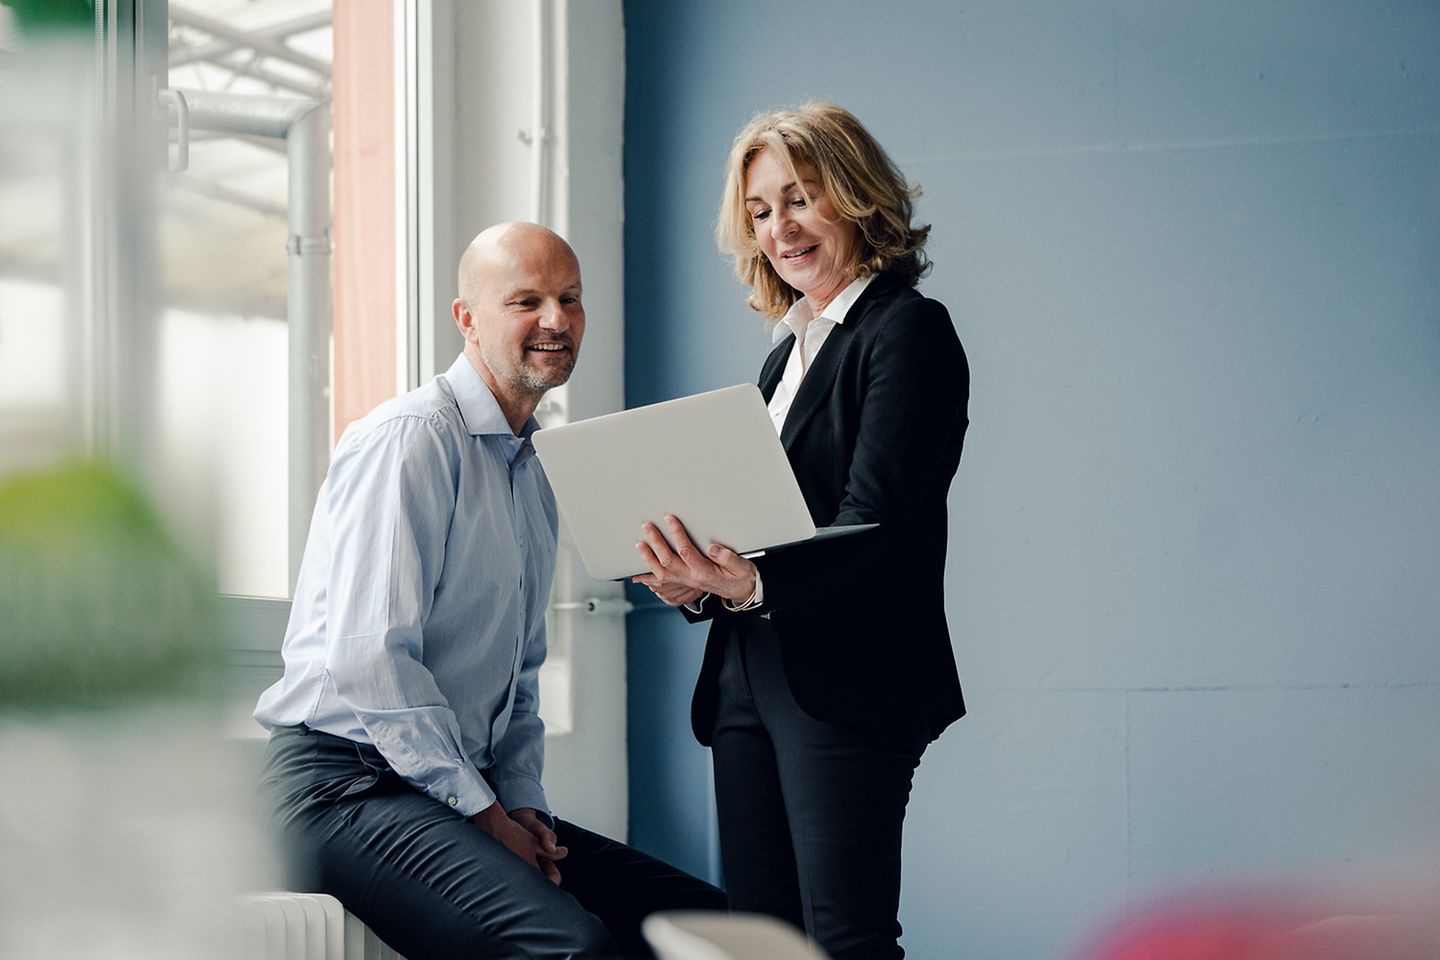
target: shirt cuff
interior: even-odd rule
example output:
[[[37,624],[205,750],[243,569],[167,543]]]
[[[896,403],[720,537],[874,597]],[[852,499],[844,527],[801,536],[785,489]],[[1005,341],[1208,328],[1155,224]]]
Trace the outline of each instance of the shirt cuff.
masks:
[[[764,590],[763,581],[758,566],[754,573],[755,581],[754,602],[756,606],[763,604],[764,600]]]
[[[463,774],[445,782],[438,783],[433,790],[429,791],[430,795],[468,819],[491,805],[497,800],[496,794],[477,772],[471,770],[468,777]]]
[[[523,777],[519,777],[496,781],[495,788],[500,802],[507,812],[526,807],[534,809],[553,827],[553,819],[542,786],[538,781]]]
[[[703,606],[706,600],[710,598],[711,594],[707,592],[694,601],[684,604],[684,608],[697,615],[703,613]]]

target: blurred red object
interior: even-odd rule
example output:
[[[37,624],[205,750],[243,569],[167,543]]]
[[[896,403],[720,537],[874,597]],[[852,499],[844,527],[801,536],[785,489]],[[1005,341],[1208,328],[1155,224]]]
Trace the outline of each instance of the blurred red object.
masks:
[[[1328,906],[1245,902],[1209,903],[1151,908],[1147,916],[1130,919],[1100,937],[1092,947],[1079,954],[1079,960],[1437,960],[1440,956],[1440,924],[1435,913],[1372,913],[1340,912]]]

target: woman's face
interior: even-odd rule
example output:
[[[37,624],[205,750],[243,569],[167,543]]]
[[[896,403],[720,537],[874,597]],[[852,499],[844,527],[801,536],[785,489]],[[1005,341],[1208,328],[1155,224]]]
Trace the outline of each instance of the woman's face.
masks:
[[[780,277],[809,300],[817,313],[852,281],[858,230],[855,224],[838,218],[813,165],[797,162],[798,183],[787,162],[773,151],[764,148],[752,158],[746,172],[745,201],[758,245]]]

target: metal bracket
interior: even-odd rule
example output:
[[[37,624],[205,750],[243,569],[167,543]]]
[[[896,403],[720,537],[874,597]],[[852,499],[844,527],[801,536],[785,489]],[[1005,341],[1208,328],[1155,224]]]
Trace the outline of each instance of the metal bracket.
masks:
[[[189,104],[184,94],[178,90],[167,88],[160,88],[155,91],[155,108],[157,120],[162,109],[168,122],[169,108],[173,107],[176,115],[177,139],[177,151],[174,165],[169,165],[167,156],[167,164],[171,172],[182,173],[188,170],[190,118]]]
[[[581,612],[593,616],[623,616],[635,610],[635,605],[629,601],[622,598],[613,599],[592,597],[584,600],[559,602],[550,604],[550,610],[565,612]]]
[[[333,240],[331,228],[327,228],[321,237],[303,237],[293,234],[287,237],[286,247],[287,253],[303,256],[309,254],[328,254],[333,252]]]

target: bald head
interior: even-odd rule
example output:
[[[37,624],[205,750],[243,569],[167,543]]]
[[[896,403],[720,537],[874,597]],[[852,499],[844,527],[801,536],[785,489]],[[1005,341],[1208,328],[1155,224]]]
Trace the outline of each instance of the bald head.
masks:
[[[451,310],[466,344],[464,352],[496,397],[515,431],[519,433],[545,390],[566,382],[574,366],[585,324],[579,263],[571,247],[554,232],[536,223],[512,222],[489,227],[474,238],[460,259],[457,279],[458,295]]]
[[[498,272],[505,273],[528,262],[532,264],[566,261],[573,266],[577,283],[579,276],[578,260],[569,244],[557,234],[542,225],[523,221],[496,224],[483,230],[472,240],[460,258],[457,276],[457,288],[460,299],[472,300],[481,285]]]

